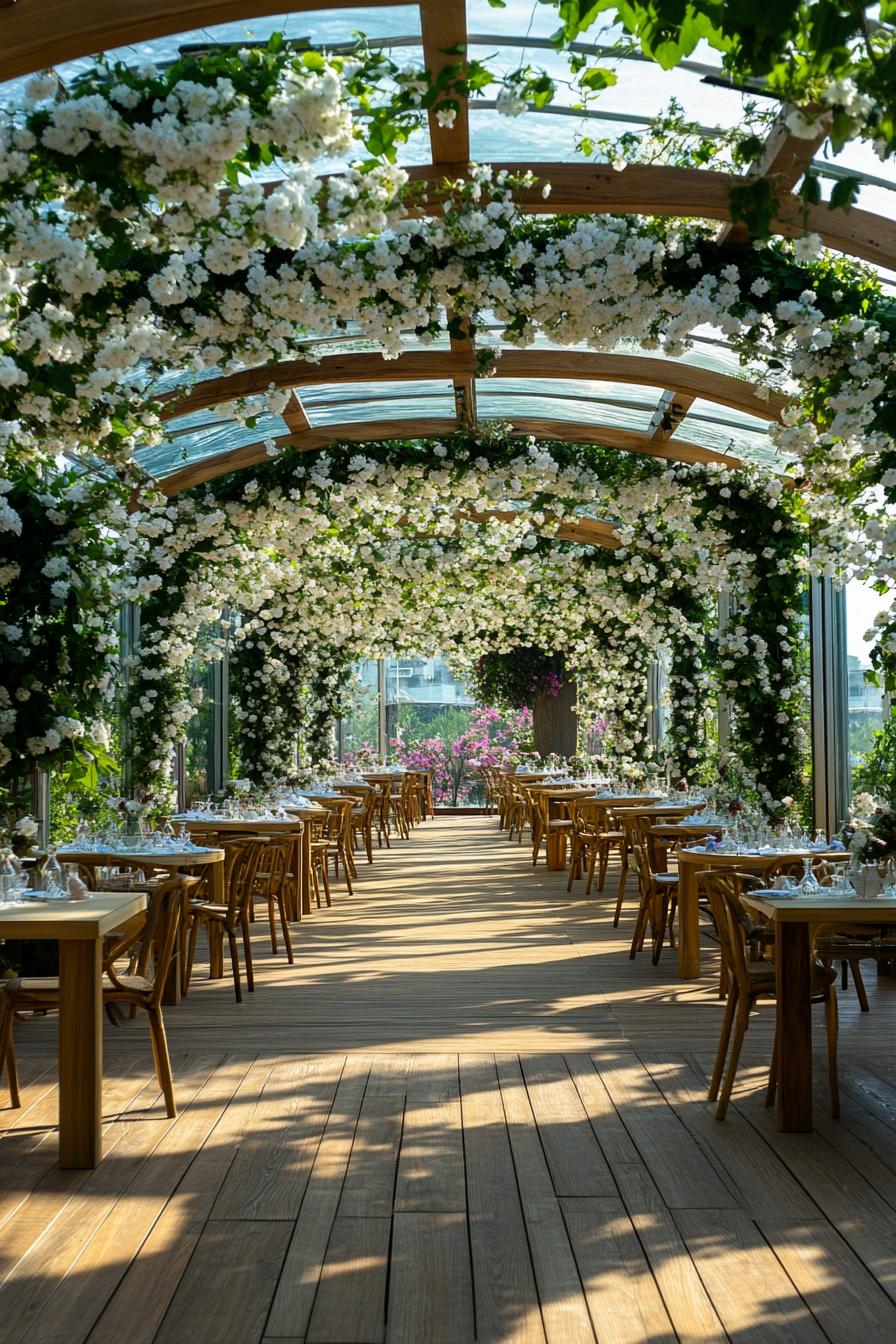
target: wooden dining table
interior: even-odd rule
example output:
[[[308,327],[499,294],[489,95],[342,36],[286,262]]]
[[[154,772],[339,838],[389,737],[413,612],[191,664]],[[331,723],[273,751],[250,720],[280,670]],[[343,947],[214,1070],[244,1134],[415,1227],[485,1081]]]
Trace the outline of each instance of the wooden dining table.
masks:
[[[686,847],[678,851],[679,978],[696,979],[700,973],[699,888],[698,873],[726,868],[754,874],[765,880],[770,871],[782,864],[795,863],[810,857],[815,861],[845,862],[850,856],[842,850],[822,851],[797,850],[772,853],[721,853]]]
[[[896,923],[896,897],[856,898],[819,895],[777,898],[760,891],[743,893],[741,900],[745,906],[769,919],[775,925],[775,963],[778,1065],[777,1107],[779,1127],[784,1132],[810,1132],[813,1126],[812,1049],[812,1016],[811,1009],[813,929],[821,925],[855,925],[882,926]]]
[[[103,1056],[102,1029],[102,953],[104,937],[143,915],[148,899],[144,892],[100,892],[81,900],[27,901],[15,904],[0,904],[0,938],[59,940],[59,1165],[64,1168],[93,1168],[102,1158],[102,1078]]]
[[[124,852],[62,849],[57,851],[57,857],[61,863],[73,863],[90,870],[88,886],[97,888],[101,885],[96,871],[102,867],[112,867],[130,870],[155,868],[171,874],[188,870],[200,870],[207,879],[209,898],[212,902],[227,904],[224,884],[224,850],[212,847],[206,848],[150,850],[143,852]],[[185,976],[188,894],[185,892],[183,916],[176,945],[166,981],[163,1002],[166,1006],[174,1006],[185,992]],[[216,976],[223,973],[223,962],[214,955],[212,969]]]
[[[213,818],[198,820],[182,815],[174,816],[172,820],[184,824],[192,837],[237,835],[281,838],[285,836],[291,841],[290,871],[294,882],[286,887],[286,901],[287,917],[291,922],[302,919],[300,915],[310,913],[310,826],[306,824],[304,817],[320,814],[317,808],[284,806],[284,810],[290,814],[289,818],[274,819]],[[222,899],[226,905],[226,894]]]
[[[649,864],[652,873],[664,873],[668,871],[668,850],[670,845],[678,846],[696,843],[708,836],[720,839],[725,829],[724,823],[702,823],[690,821],[686,818],[677,822],[655,822],[648,831],[647,843]]]

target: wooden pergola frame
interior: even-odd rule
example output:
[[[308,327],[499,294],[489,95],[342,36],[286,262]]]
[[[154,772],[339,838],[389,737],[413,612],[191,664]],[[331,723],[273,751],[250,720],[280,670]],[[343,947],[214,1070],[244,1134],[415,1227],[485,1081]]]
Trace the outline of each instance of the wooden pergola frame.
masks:
[[[171,417],[263,390],[272,383],[294,389],[284,417],[290,433],[277,443],[311,450],[338,441],[440,435],[475,423],[477,382],[474,343],[467,332],[451,339],[451,352],[407,353],[393,364],[375,355],[331,356],[316,364],[294,360],[199,384],[181,402],[171,402]],[[502,354],[498,371],[500,378],[583,378],[662,387],[646,433],[584,426],[576,422],[524,419],[513,421],[516,432],[604,445],[679,461],[740,465],[737,458],[679,440],[675,432],[697,396],[771,420],[778,418],[786,400],[775,393],[765,399],[746,381],[672,361],[633,356],[510,350]],[[175,34],[184,30],[271,14],[271,0],[103,0],[84,5],[68,0],[33,0],[20,4],[0,0],[0,79],[8,79],[101,50]],[[734,250],[748,240],[745,229],[730,220],[730,191],[738,180],[730,174],[707,170],[633,164],[620,173],[604,164],[494,163],[494,170],[529,170],[552,185],[547,202],[539,186],[516,194],[522,209],[536,213],[629,213],[720,220],[720,237]],[[812,229],[831,248],[889,267],[896,252],[896,222],[862,210],[832,211],[825,205],[807,206],[792,193],[824,138],[807,141],[792,136],[780,120],[751,176],[769,178],[779,200],[772,231],[791,238]],[[301,401],[300,388],[326,383],[400,382],[424,379],[448,380],[454,388],[456,418],[382,420],[314,428]],[[424,61],[432,75],[460,59],[467,41],[465,0],[419,0]],[[410,170],[411,179],[429,183],[435,203],[444,178],[463,178],[469,172],[470,146],[468,106],[463,99],[452,127],[441,126],[432,112],[428,120],[433,162]],[[264,460],[267,452],[261,443],[185,467],[159,483],[168,494]],[[355,8],[355,0],[292,0],[291,12]],[[383,6],[391,0],[368,0]]]

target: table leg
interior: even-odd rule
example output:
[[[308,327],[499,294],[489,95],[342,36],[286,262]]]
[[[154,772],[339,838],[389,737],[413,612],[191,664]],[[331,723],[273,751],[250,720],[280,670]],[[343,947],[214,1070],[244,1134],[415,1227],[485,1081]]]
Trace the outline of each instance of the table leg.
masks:
[[[63,1168],[94,1168],[102,1158],[102,959],[100,939],[60,940],[59,1093],[59,1165]]]
[[[566,864],[566,836],[565,831],[557,829],[549,829],[547,835],[546,853],[547,857],[547,868],[552,871],[558,871],[565,870]]]
[[[777,1087],[777,1103],[779,1127],[783,1132],[810,1132],[812,1128],[812,1049],[811,986],[812,968],[808,922],[777,921],[775,947],[778,1080]]]
[[[679,958],[679,979],[693,979],[699,977],[700,971],[699,914],[699,885],[696,868],[692,864],[679,860],[678,880]]]

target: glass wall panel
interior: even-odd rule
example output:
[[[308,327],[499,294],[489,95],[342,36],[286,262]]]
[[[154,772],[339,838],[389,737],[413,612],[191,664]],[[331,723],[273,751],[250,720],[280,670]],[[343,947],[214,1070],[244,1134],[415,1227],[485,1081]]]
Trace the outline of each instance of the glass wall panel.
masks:
[[[873,734],[883,726],[888,707],[883,691],[866,681],[866,673],[871,670],[870,651],[874,641],[871,629],[876,616],[889,605],[889,599],[878,594],[867,584],[860,580],[853,580],[846,588],[846,645],[848,713],[848,750],[851,781],[873,744]]]
[[[360,753],[380,756],[382,747],[380,740],[379,663],[372,659],[364,659],[355,665],[356,680],[353,690],[353,700],[351,712],[341,722],[339,736],[340,754],[343,758],[355,756]]]

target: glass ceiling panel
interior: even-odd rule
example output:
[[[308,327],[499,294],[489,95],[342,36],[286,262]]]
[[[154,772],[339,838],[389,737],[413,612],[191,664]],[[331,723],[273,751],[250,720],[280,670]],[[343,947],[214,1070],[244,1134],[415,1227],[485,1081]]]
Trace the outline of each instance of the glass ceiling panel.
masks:
[[[477,381],[477,394],[512,397],[518,395],[529,395],[614,405],[619,409],[628,408],[638,413],[645,410],[651,415],[664,389],[640,385],[577,379],[566,380],[553,378],[505,379],[497,376]]]
[[[697,398],[690,407],[689,414],[699,418],[714,421],[727,426],[736,426],[763,434],[767,433],[768,421],[762,417],[711,401]]]
[[[514,420],[525,418],[576,422],[590,426],[603,426],[640,432],[646,431],[652,414],[652,405],[641,410],[610,402],[558,396],[534,395],[520,391],[516,394],[492,392],[490,382],[477,384],[477,407],[480,420],[503,419]]]
[[[453,388],[449,380],[415,382],[366,382],[362,384],[342,384],[307,387],[301,390],[302,403],[313,428],[332,424],[400,418],[454,417],[456,412]]]
[[[686,416],[670,439],[673,446],[676,441],[687,442],[719,453],[728,454],[764,466],[780,470],[787,466],[790,459],[785,455],[775,450],[767,436],[752,435],[748,432],[729,426],[717,426]]]
[[[221,417],[212,418],[209,412],[204,411],[170,422],[169,429],[173,436],[169,440],[153,447],[138,449],[134,456],[144,469],[157,478],[170,474],[185,466],[243,447],[286,435],[289,431],[280,415],[263,414],[259,416],[254,427],[247,427],[234,420]],[[187,422],[195,422],[196,427],[190,428]]]

